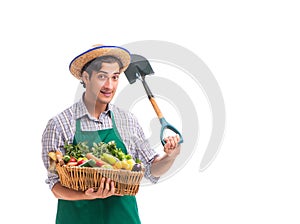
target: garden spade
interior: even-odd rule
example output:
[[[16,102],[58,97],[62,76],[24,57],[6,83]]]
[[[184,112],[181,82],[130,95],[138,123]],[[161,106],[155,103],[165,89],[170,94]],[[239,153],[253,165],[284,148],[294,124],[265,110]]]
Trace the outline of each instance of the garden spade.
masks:
[[[141,81],[143,85],[147,95],[156,113],[161,125],[160,138],[162,145],[165,145],[164,136],[164,132],[168,129],[179,135],[180,139],[179,143],[183,143],[183,138],[180,132],[173,126],[169,123],[167,122],[158,106],[152,93],[147,83],[146,84],[145,76],[154,74],[154,72],[148,60],[142,56],[140,55],[135,54],[131,54],[131,62],[127,69],[124,72],[130,84],[133,84],[137,79]]]

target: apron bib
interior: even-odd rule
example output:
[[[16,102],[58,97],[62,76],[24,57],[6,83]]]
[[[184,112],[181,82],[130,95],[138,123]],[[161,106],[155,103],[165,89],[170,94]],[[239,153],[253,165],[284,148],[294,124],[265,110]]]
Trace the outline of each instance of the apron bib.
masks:
[[[141,223],[139,218],[137,205],[135,196],[124,195],[126,196],[113,196],[103,199],[85,200],[71,201],[59,199],[58,203],[56,219],[56,224],[139,224]],[[112,112],[111,112],[113,127],[109,129],[94,131],[81,131],[80,120],[76,120],[76,130],[73,142],[74,145],[80,142],[87,142],[88,147],[92,147],[93,142],[103,142],[107,143],[110,141],[114,140],[118,148],[121,148],[124,153],[127,153],[126,147],[121,139],[115,124],[114,118]]]

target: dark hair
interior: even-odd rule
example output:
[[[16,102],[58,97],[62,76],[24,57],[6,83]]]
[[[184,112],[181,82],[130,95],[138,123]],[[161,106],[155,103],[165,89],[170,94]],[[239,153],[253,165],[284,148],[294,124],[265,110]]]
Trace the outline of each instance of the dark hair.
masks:
[[[90,80],[93,71],[98,71],[102,68],[102,64],[105,63],[118,63],[120,70],[123,68],[123,65],[120,59],[114,56],[110,55],[106,55],[94,59],[90,61],[84,65],[81,71],[81,75],[84,71],[87,72],[89,74],[89,78]],[[82,80],[80,83],[82,84],[85,89],[85,84]]]

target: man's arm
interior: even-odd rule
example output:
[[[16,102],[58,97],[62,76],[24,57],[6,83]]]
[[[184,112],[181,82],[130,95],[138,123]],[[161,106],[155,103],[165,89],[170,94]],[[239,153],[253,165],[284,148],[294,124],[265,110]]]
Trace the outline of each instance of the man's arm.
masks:
[[[91,188],[86,191],[85,192],[72,190],[67,188],[63,186],[58,182],[53,186],[52,191],[55,197],[59,199],[70,200],[90,200],[98,198],[106,198],[115,195],[121,196],[120,194],[116,194],[115,191],[114,182],[109,179],[103,178],[102,178],[99,189],[97,189],[99,190],[94,192],[93,188]]]
[[[164,150],[165,154],[161,156],[157,156],[153,161],[151,168],[151,174],[156,177],[159,177],[168,171],[173,164],[180,152],[180,144],[177,143],[181,140],[180,139],[178,135],[174,136],[170,136],[165,139],[166,144],[164,146]]]

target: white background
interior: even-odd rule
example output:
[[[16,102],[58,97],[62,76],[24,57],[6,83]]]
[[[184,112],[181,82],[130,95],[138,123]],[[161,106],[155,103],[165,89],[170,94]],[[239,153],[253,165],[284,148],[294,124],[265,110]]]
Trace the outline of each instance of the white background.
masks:
[[[235,223],[299,223],[300,186],[299,181],[299,133],[300,119],[299,94],[299,61],[300,57],[299,6],[296,0],[274,1],[261,0],[243,1],[183,1],[115,1],[28,1],[2,1],[0,9],[1,33],[1,114],[2,143],[1,190],[1,219],[11,223],[29,222],[54,223],[55,218],[56,202],[44,182],[46,173],[41,160],[41,136],[48,119],[73,103],[78,83],[68,72],[68,64],[73,57],[96,43],[119,45],[141,40],[162,40],[178,44],[192,51],[200,57],[210,69],[219,83],[225,100],[226,112],[226,133],[219,153],[213,163],[203,172],[198,172],[201,157],[208,140],[203,137],[193,157],[183,169],[171,178],[156,185],[142,187],[137,197],[142,223]]]

